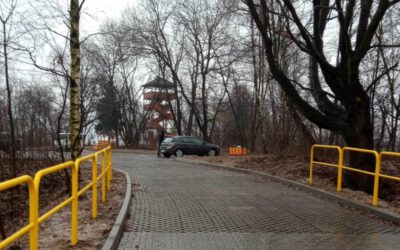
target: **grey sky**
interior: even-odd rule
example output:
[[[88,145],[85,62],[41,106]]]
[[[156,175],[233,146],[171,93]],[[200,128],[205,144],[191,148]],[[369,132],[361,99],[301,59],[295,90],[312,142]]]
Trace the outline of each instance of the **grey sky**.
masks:
[[[85,9],[89,14],[84,15],[81,21],[81,26],[82,30],[89,32],[89,33],[97,30],[103,21],[109,19],[117,19],[121,17],[121,12],[129,6],[135,6],[139,0],[86,0],[85,4],[86,8]]]

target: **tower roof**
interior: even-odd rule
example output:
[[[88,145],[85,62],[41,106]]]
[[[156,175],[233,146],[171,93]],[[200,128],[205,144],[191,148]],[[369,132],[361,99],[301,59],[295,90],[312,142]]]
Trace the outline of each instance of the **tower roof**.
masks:
[[[165,79],[160,77],[156,77],[156,78],[141,86],[144,88],[175,88],[175,84]]]

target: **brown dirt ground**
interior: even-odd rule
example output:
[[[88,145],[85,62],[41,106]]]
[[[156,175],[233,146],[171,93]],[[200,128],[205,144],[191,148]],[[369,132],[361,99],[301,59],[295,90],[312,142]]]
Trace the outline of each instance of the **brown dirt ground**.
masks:
[[[40,225],[39,248],[44,249],[100,249],[103,245],[114,222],[122,204],[126,189],[126,180],[125,175],[117,171],[113,171],[113,178],[111,182],[111,191],[107,193],[106,203],[101,203],[101,187],[99,182],[98,191],[98,212],[96,220],[91,218],[92,193],[90,189],[79,198],[78,244],[73,247],[70,246],[71,218],[70,205],[62,209]],[[62,195],[47,204],[44,208],[39,211],[41,215],[66,199],[67,195]],[[91,169],[83,167],[81,173],[82,179],[80,189],[91,181]],[[29,243],[28,236],[26,235],[13,245],[18,248],[29,249]]]
[[[205,162],[232,167],[248,169],[266,173],[291,180],[304,184],[308,184],[309,166],[309,158],[295,155],[283,156],[271,154],[252,154],[245,156],[236,156],[222,155],[217,157],[199,156],[185,156],[186,159]],[[372,196],[364,192],[352,190],[348,188],[343,187],[341,192],[336,192],[336,188],[337,170],[332,168],[322,167],[314,166],[313,186],[339,195],[346,198],[370,205],[372,204]],[[391,191],[390,200],[379,199],[379,203],[378,207],[388,211],[400,214],[400,197],[398,183],[391,182]],[[388,184],[388,182],[381,181],[384,189]],[[399,170],[399,165],[397,162],[397,170]],[[391,166],[396,164],[385,164]],[[382,189],[383,192],[387,192],[387,190]]]

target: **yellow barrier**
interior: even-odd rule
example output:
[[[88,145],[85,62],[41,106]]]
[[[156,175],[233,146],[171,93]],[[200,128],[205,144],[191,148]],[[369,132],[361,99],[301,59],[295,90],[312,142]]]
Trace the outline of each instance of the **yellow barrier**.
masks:
[[[97,216],[97,190],[98,182],[101,178],[102,190],[102,202],[106,202],[106,184],[108,192],[111,188],[112,168],[112,161],[111,148],[110,146],[93,154],[78,158],[75,162],[71,161],[67,162],[38,171],[33,179],[26,175],[19,177],[0,183],[0,191],[6,190],[24,184],[28,184],[29,192],[29,224],[4,240],[0,244],[0,249],[3,249],[29,231],[30,245],[31,250],[38,249],[39,231],[39,224],[43,222],[64,207],[71,203],[71,245],[75,245],[78,241],[78,197],[92,187],[92,217],[94,220]],[[39,195],[41,178],[49,174],[62,170],[67,168],[71,169],[71,176],[72,194],[69,198],[53,208],[51,210],[39,217]],[[80,190],[78,180],[79,168],[82,162],[92,161],[92,181]],[[101,166],[101,174],[98,175],[97,167],[98,157],[101,154],[102,161]]]
[[[229,155],[238,156],[243,156],[247,155],[247,148],[245,147],[229,147]]]
[[[311,149],[310,158],[310,167],[309,184],[312,185],[313,165],[316,164],[325,166],[329,166],[338,168],[337,191],[340,192],[342,184],[342,173],[343,169],[346,170],[368,175],[374,176],[373,196],[372,203],[376,207],[378,204],[379,182],[379,178],[384,178],[393,180],[400,181],[400,177],[392,176],[380,173],[381,169],[381,160],[383,156],[389,156],[400,157],[400,153],[383,151],[379,153],[374,150],[363,149],[350,147],[343,147],[328,145],[313,145]],[[344,152],[357,152],[367,154],[372,154],[375,158],[375,171],[373,172],[359,169],[348,166],[344,166],[343,162]],[[336,149],[338,152],[338,164],[334,164],[317,161],[314,161],[314,148]]]
[[[338,146],[328,145],[324,145],[314,144],[311,149],[310,162],[310,163],[309,184],[312,185],[313,177],[313,164],[326,165],[324,166],[336,167],[339,169],[338,174],[338,181],[340,178],[340,183],[341,181],[342,169],[341,165],[342,167],[343,156],[341,148]],[[329,163],[314,161],[314,152],[315,148],[334,149],[338,151],[338,163],[337,165]],[[337,186],[337,191],[339,192],[341,191],[341,187]]]
[[[400,157],[400,153],[394,152],[393,152],[384,151],[380,152],[380,159],[381,161],[383,156],[387,156]],[[379,174],[380,177],[393,180],[398,181],[400,181],[400,177],[396,177],[384,174]]]
[[[347,151],[351,152],[356,152],[369,154],[373,154],[375,157],[375,172],[366,171],[346,166],[342,166],[342,168],[351,171],[369,175],[374,176],[373,198],[373,202],[372,202],[374,206],[377,206],[378,202],[379,181],[380,165],[380,158],[378,152],[374,150],[361,149],[357,148],[348,147],[344,147],[342,150],[342,154]]]
[[[33,228],[35,226],[34,222],[37,221],[37,217],[36,208],[34,205],[37,205],[33,199],[35,198],[35,190],[34,183],[31,177],[27,175],[25,175],[0,183],[0,191],[2,191],[24,184],[28,184],[29,196],[29,204],[34,204],[29,206],[29,219],[30,223],[12,235],[0,242],[0,249],[2,249],[29,231],[30,233],[30,245],[34,245],[35,243],[33,239],[35,238]],[[37,247],[37,242],[36,245]]]

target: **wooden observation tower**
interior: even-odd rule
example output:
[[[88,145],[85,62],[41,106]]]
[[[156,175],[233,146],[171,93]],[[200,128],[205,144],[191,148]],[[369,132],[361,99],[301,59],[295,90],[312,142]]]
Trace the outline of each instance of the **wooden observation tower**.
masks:
[[[155,79],[143,85],[144,110],[148,112],[146,125],[145,140],[147,145],[154,147],[158,142],[158,133],[163,129],[169,136],[175,135],[175,126],[173,116],[171,109],[176,103],[176,99],[177,97],[174,90],[176,86],[172,83],[160,77],[156,77]]]

